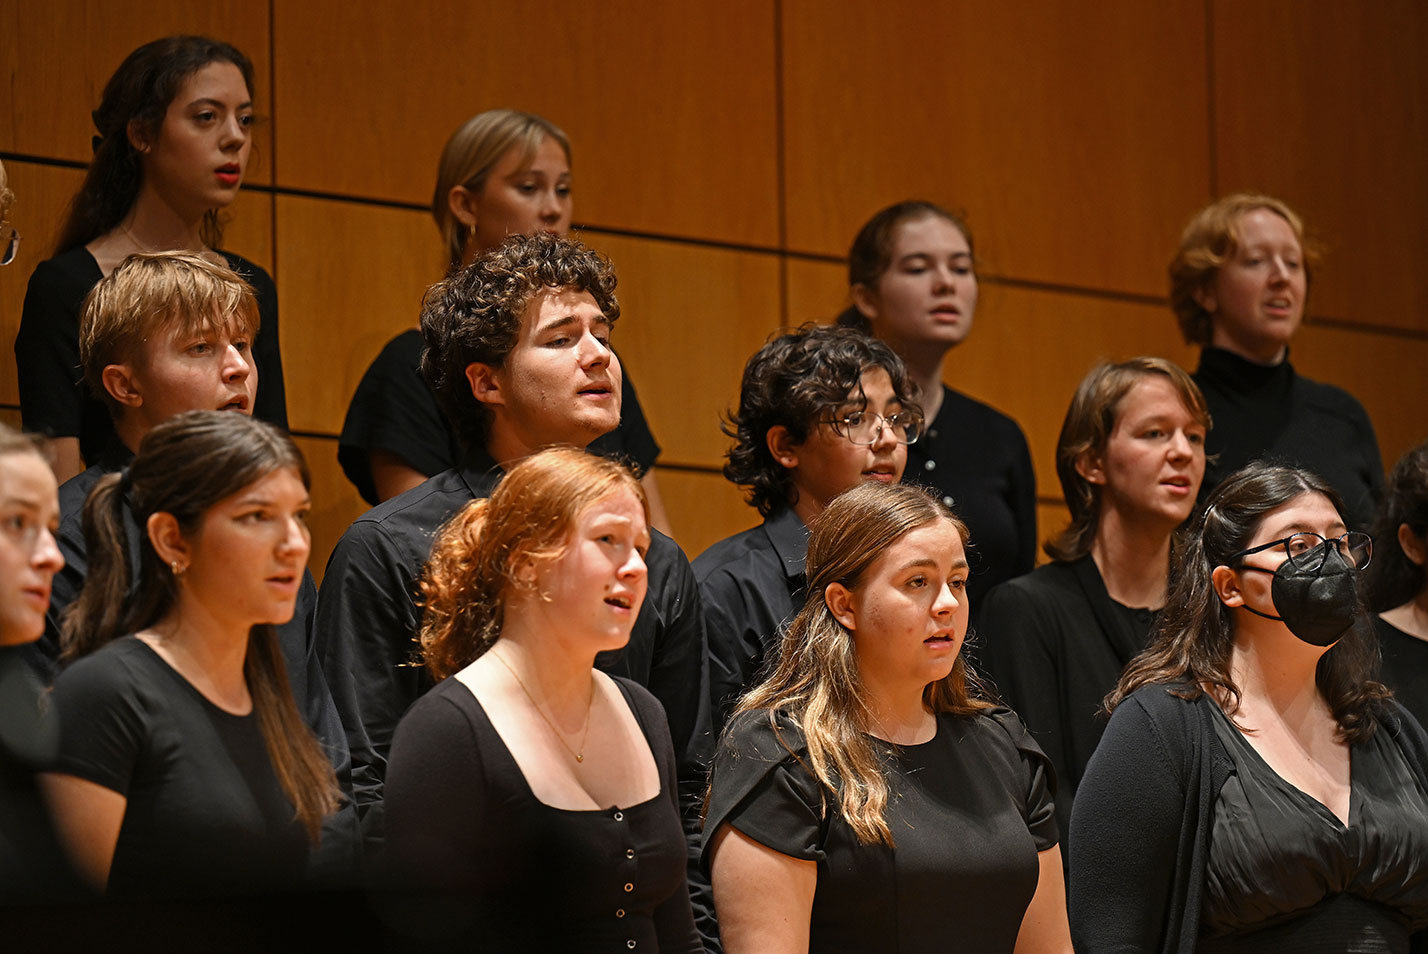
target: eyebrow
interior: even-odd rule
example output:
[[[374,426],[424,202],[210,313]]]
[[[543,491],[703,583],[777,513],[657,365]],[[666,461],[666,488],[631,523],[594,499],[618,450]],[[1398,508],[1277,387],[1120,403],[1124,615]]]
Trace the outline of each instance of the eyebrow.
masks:
[[[580,316],[571,313],[535,328],[535,333],[541,333],[553,330],[562,329],[581,321]],[[602,312],[599,317],[594,320],[594,324],[612,327],[613,323]]]
[[[220,100],[210,97],[202,97],[189,102],[188,107],[190,108],[201,105],[210,105],[222,108],[228,108],[226,103]],[[252,109],[252,100],[247,100],[237,106],[236,110],[248,109]]]

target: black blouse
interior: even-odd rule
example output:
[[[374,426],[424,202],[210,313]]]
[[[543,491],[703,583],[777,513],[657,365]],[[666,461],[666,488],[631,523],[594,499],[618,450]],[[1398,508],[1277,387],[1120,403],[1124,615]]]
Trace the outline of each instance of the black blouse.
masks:
[[[951,949],[982,952],[1012,952],[1024,913],[1040,880],[1037,853],[1057,844],[1050,765],[1013,712],[999,708],[977,716],[939,715],[934,739],[920,745],[884,746],[891,791],[886,815],[897,847],[861,844],[808,766],[806,744],[794,721],[780,713],[775,731],[768,711],[743,712],[731,719],[713,766],[703,852],[706,867],[714,834],[726,823],[763,845],[790,856],[818,862],[809,952],[921,951]]]
[[[1422,724],[1428,725],[1428,642],[1401,631],[1375,613],[1373,620],[1379,641],[1382,658],[1382,679],[1394,692],[1394,696]]]
[[[1247,951],[1303,954],[1307,950],[1346,952],[1407,952],[1410,932],[1428,926],[1428,798],[1400,749],[1385,730],[1352,746],[1349,818],[1347,827],[1326,806],[1282,778],[1260,755],[1220,709],[1213,706],[1215,732],[1236,766],[1216,797],[1209,846],[1202,928],[1206,936],[1200,949],[1208,952]]]

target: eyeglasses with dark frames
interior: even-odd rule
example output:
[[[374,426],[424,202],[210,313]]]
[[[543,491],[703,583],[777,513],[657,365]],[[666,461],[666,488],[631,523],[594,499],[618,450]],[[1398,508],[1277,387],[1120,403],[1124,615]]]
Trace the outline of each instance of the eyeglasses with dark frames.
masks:
[[[1280,546],[1284,547],[1288,560],[1298,569],[1308,572],[1317,571],[1322,565],[1329,551],[1328,543],[1333,545],[1347,566],[1357,571],[1369,565],[1372,555],[1372,537],[1366,533],[1350,531],[1334,538],[1326,538],[1318,533],[1304,531],[1258,546],[1246,549],[1232,555],[1231,559],[1237,561],[1246,556]]]
[[[908,445],[915,443],[920,435],[923,423],[921,417],[909,411],[902,411],[887,417],[870,411],[852,411],[837,417],[823,420],[838,434],[856,445],[869,446],[877,442],[885,426],[891,430],[894,440],[901,444]]]

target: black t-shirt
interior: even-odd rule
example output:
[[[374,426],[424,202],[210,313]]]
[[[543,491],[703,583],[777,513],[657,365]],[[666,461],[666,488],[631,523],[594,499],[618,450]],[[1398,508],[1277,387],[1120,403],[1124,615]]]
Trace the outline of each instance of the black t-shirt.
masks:
[[[707,867],[714,834],[726,823],[757,842],[789,856],[818,862],[809,943],[810,953],[962,950],[986,953],[1012,952],[1024,913],[1040,881],[1037,853],[1057,845],[1050,765],[1013,712],[999,708],[974,716],[939,715],[935,738],[921,745],[884,746],[890,790],[886,818],[897,845],[861,844],[838,810],[837,802],[812,773],[802,733],[793,720],[780,713],[776,732],[766,709],[736,714],[721,741],[712,772],[703,856]]]
[[[931,488],[966,524],[970,534],[968,591],[973,625],[979,621],[982,597],[996,584],[1029,572],[1035,567],[1036,531],[1036,503],[1035,478],[1027,442],[1017,422],[989,406],[944,386],[942,407],[915,444],[909,445],[903,482]]]
[[[1394,692],[1394,696],[1421,724],[1428,725],[1428,642],[1405,633],[1375,614],[1373,620],[1382,656],[1382,679]]]
[[[84,246],[77,246],[39,264],[29,282],[15,345],[23,426],[28,430],[54,437],[79,437],[83,459],[92,465],[117,442],[111,416],[103,402],[85,388],[78,347],[80,312],[86,295],[104,277],[97,262]],[[219,250],[229,267],[253,287],[257,300],[261,327],[252,345],[259,386],[253,408],[254,416],[286,429],[287,420],[275,284],[265,270],[238,255]]]
[[[418,368],[425,345],[420,330],[408,329],[387,343],[363,376],[348,408],[339,442],[338,459],[346,475],[369,505],[379,503],[371,472],[370,455],[375,449],[394,454],[427,478],[459,465],[462,456],[457,437]],[[641,474],[653,466],[661,450],[647,424],[627,368],[622,376],[621,421],[615,430],[596,439],[588,448],[592,453],[628,462]]]
[[[400,723],[392,747],[386,789],[387,861],[394,885],[445,896],[447,917],[425,919],[485,951],[543,950],[578,951],[637,950],[703,952],[693,921],[685,879],[686,845],[680,822],[673,753],[661,706],[648,692],[629,680],[615,679],[655,758],[661,782],[660,793],[642,803],[588,811],[556,809],[539,801],[479,701],[464,683],[450,677],[416,702]]]
[[[109,876],[108,892],[111,897],[192,897],[279,891],[300,885],[309,843],[268,757],[256,712],[237,717],[216,707],[138,637],[124,637],[75,662],[58,678],[53,693],[63,738],[54,771],[86,780],[123,795],[127,801]]]

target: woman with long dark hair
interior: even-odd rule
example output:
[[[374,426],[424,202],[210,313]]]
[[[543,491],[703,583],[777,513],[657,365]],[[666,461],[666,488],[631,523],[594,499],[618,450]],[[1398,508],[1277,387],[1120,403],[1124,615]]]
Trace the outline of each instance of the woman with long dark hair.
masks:
[[[117,897],[165,897],[278,891],[300,885],[309,850],[339,798],[332,767],[293,702],[273,624],[291,618],[310,546],[305,520],[309,506],[307,466],[292,440],[272,426],[239,414],[206,411],[182,413],[148,432],[128,470],[101,478],[86,504],[84,525],[90,565],[81,595],[64,620],[63,651],[69,666],[55,683],[54,704],[61,718],[62,748],[45,785],[58,830],[79,871],[95,888]],[[145,532],[132,554],[125,529],[126,495]],[[138,584],[131,588],[130,560],[139,561]]]
[[[1428,927],[1428,735],[1377,680],[1377,645],[1359,604],[1359,572],[1371,561],[1372,540],[1348,529],[1337,493],[1321,478],[1297,468],[1255,463],[1231,476],[1212,493],[1187,538],[1173,588],[1149,647],[1132,662],[1105,703],[1113,716],[1083,778],[1073,807],[1070,852],[1070,914],[1077,951],[1218,952],[1409,951],[1411,935]]]
[[[287,425],[275,286],[262,267],[221,248],[223,233],[221,210],[234,201],[251,158],[254,72],[248,57],[227,43],[199,36],[172,36],[145,44],[129,54],[108,82],[95,113],[94,157],[62,229],[53,257],[39,265],[30,281],[15,344],[22,412],[26,428],[51,438],[61,484],[108,451],[114,439],[112,420],[99,397],[84,390],[78,352],[79,311],[88,291],[131,253],[182,250],[197,252],[232,269],[253,286],[258,299],[262,328],[253,345],[260,385],[253,414],[281,426]]]
[[[865,482],[835,499],[817,518],[807,550],[807,601],[782,638],[776,668],[741,700],[722,737],[711,774],[702,859],[710,867],[723,946],[727,952],[916,951],[948,949],[1026,953],[1070,950],[1049,763],[1014,714],[984,699],[961,653],[968,622],[966,527],[920,488]]]

